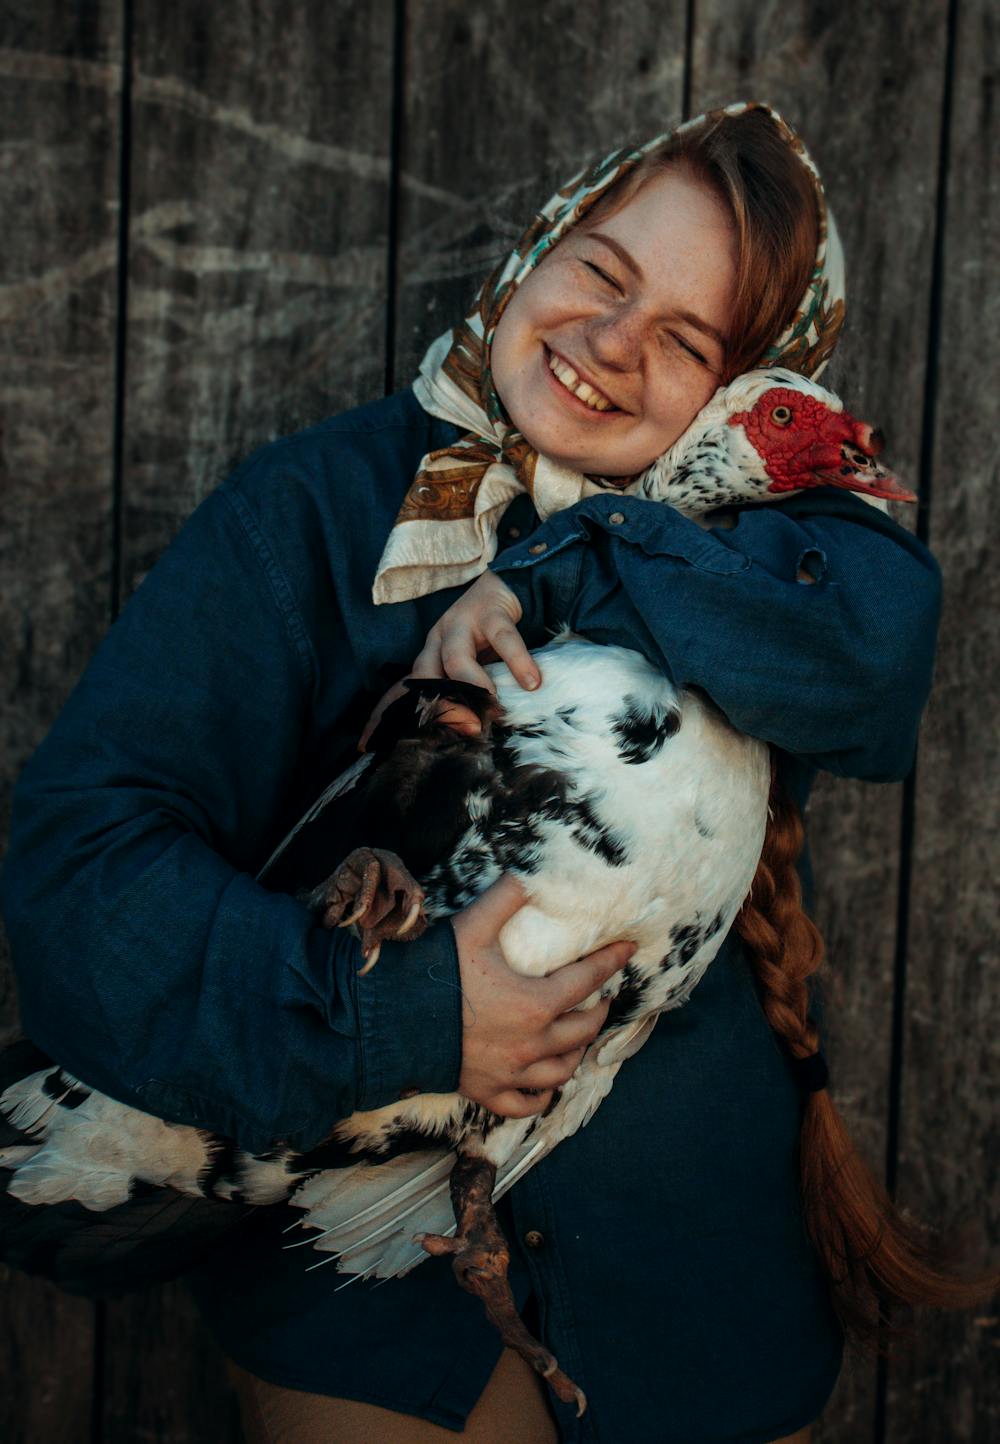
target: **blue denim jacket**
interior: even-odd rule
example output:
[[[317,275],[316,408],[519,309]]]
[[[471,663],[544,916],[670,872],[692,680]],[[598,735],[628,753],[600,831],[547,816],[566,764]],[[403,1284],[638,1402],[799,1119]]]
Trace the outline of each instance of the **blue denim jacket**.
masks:
[[[359,980],[359,944],[343,931],[325,932],[298,903],[253,881],[277,841],[348,758],[367,710],[460,590],[375,608],[370,580],[420,456],[455,439],[459,429],[424,413],[409,388],[258,451],[200,505],[123,610],[17,785],[2,897],[28,1035],[72,1072],[108,1094],[170,1120],[219,1130],[256,1152],[282,1141],[305,1150],[352,1110],[387,1105],[408,1088],[449,1092],[457,1086],[462,1035],[454,935],[444,921],[410,944],[385,945],[378,968]],[[521,1300],[533,1291],[548,1340],[593,1400],[583,1426],[565,1422],[565,1437],[623,1439],[606,1420],[634,1371],[632,1439],[771,1438],[812,1418],[836,1378],[840,1344],[796,1209],[797,1093],[760,1009],[739,949],[731,938],[687,1007],[665,1017],[590,1125],[520,1183],[504,1206],[514,1237],[541,1235],[544,1247],[515,1248],[514,1281]],[[665,505],[598,494],[539,525],[526,496],[505,517],[494,569],[520,596],[529,643],[563,620],[585,636],[638,648],[679,683],[703,687],[737,727],[780,746],[801,801],[815,767],[876,781],[906,774],[930,680],[939,602],[939,571],[925,547],[883,515],[846,493],[829,490],[742,512],[733,530],[705,530]],[[499,1343],[439,1260],[386,1287],[356,1286],[337,1294],[332,1269],[304,1273],[309,1250],[283,1253],[269,1212],[249,1270],[246,1252],[221,1253],[194,1283],[224,1345],[244,1366],[279,1382],[367,1399],[460,1427],[495,1362]],[[419,1345],[407,1328],[408,1363],[397,1348],[400,1318],[422,1317]],[[669,1394],[647,1386],[673,1364]],[[817,583],[796,581],[804,556]],[[609,1327],[623,1345],[607,1359]]]

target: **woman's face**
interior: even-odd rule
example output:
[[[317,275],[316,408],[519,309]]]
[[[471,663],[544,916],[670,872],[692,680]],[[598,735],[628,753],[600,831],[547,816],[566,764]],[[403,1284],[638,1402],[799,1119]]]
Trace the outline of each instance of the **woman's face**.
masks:
[[[512,422],[537,452],[574,470],[604,476],[628,476],[644,470],[681,435],[721,383],[722,349],[735,291],[737,256],[736,226],[725,202],[702,180],[680,164],[646,183],[617,214],[589,225],[586,220],[569,231],[516,290],[496,326],[491,351],[494,386]],[[553,359],[577,372],[576,388],[585,381],[612,404],[613,410],[593,410],[572,394],[551,369]]]

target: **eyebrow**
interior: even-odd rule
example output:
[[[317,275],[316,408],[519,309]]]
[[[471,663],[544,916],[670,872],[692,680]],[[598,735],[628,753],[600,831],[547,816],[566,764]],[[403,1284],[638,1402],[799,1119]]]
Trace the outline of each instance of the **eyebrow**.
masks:
[[[610,236],[596,231],[586,231],[584,236],[601,242],[614,252],[626,267],[641,283],[644,279],[643,272],[631,254],[616,240]],[[718,330],[694,313],[680,308],[673,312],[679,319],[715,341],[721,347],[725,347],[726,339]]]

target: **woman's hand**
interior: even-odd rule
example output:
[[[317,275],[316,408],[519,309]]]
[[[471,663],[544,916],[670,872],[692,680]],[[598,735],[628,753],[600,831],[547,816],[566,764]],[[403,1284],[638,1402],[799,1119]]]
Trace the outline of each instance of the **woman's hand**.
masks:
[[[575,1009],[626,963],[637,945],[619,940],[542,978],[527,978],[510,970],[497,940],[504,923],[525,903],[525,893],[517,879],[506,874],[467,908],[450,918],[457,942],[463,998],[463,1042],[459,1092],[503,1117],[525,1117],[542,1112],[551,1102],[552,1090],[568,1081],[605,1022],[611,1000],[606,1000],[584,1010]]]
[[[475,684],[495,693],[495,686],[477,659],[481,653],[491,651],[506,664],[522,688],[532,690],[540,684],[540,673],[515,626],[523,612],[516,596],[493,572],[485,571],[441,617],[430,630],[423,648],[414,663],[413,676],[446,677]]]
[[[540,684],[541,674],[516,628],[523,612],[516,596],[493,572],[484,572],[431,628],[409,674],[414,677],[449,678],[472,683],[496,693],[495,685],[478,658],[504,660],[518,684],[531,691]],[[477,735],[482,728],[472,709],[451,703],[437,719],[467,735]],[[367,723],[357,747],[363,753],[370,736],[387,706],[406,692],[402,682],[397,683],[380,699]]]

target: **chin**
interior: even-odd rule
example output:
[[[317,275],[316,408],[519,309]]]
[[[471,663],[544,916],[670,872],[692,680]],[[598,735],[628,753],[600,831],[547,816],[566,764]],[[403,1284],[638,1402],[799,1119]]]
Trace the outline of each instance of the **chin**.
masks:
[[[611,480],[619,479],[623,482],[632,478],[638,473],[634,471],[623,471],[617,462],[612,466],[607,462],[597,458],[566,455],[544,446],[537,446],[530,438],[526,438],[540,456],[544,456],[548,461],[559,466],[579,473],[606,477]]]

